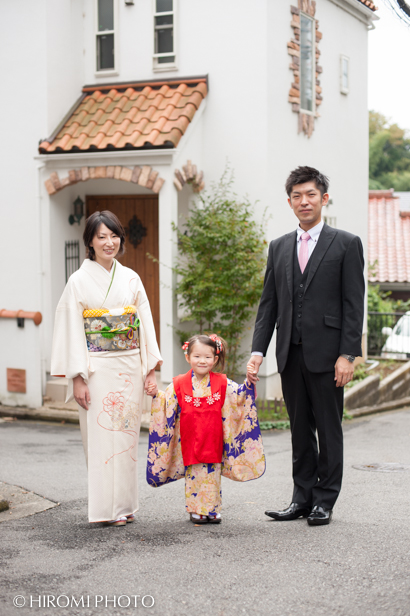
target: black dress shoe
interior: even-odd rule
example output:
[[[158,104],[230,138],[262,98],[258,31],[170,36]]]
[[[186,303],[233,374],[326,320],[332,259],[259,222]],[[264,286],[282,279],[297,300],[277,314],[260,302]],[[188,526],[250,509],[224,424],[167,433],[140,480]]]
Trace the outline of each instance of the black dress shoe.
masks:
[[[265,511],[266,515],[276,520],[281,521],[286,521],[295,520],[301,517],[305,518],[308,517],[311,511],[310,507],[303,506],[296,503],[291,503],[289,507],[282,511],[275,511],[269,510]]]
[[[332,515],[332,510],[327,510],[320,506],[314,506],[307,520],[310,526],[329,525]]]

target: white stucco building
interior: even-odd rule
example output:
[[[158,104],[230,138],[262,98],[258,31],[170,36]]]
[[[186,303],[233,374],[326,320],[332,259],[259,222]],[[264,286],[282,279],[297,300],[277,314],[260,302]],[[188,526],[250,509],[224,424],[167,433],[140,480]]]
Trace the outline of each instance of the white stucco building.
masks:
[[[128,257],[137,264],[154,308],[164,362],[160,378],[165,383],[184,369],[183,356],[173,328],[178,325],[170,268],[176,249],[170,226],[186,211],[197,190],[219,179],[228,160],[235,173],[235,192],[256,203],[255,216],[259,221],[266,207],[271,214],[265,234],[269,241],[295,227],[295,219],[287,204],[284,183],[289,171],[300,164],[317,167],[330,177],[331,205],[327,212],[330,223],[360,235],[366,246],[368,190],[367,36],[376,18],[371,0],[230,0],[46,0],[23,0],[0,3],[3,32],[0,43],[2,57],[6,59],[1,106],[3,144],[1,213],[4,254],[0,291],[0,309],[38,311],[43,315],[40,326],[27,318],[19,328],[16,319],[0,315],[0,400],[2,404],[40,406],[49,374],[54,312],[68,273],[85,258],[82,238],[85,216],[79,223],[69,224],[77,196],[84,202],[84,210],[113,209],[131,233],[144,227],[146,235],[134,248],[129,241]],[[273,344],[263,371],[262,395],[274,396],[277,379]],[[26,394],[14,391],[12,374],[7,381],[7,369],[25,370]],[[194,182],[183,186],[174,183],[176,170],[181,171],[192,160]],[[158,255],[161,266],[146,267],[145,251]],[[76,252],[79,245],[79,261],[67,259]]]

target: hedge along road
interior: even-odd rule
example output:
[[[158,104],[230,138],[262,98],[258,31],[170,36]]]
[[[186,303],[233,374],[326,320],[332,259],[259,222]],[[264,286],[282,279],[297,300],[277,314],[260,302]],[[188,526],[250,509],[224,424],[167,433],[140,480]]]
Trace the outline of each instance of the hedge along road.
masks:
[[[410,409],[355,420],[345,424],[345,470],[344,485],[330,525],[326,527],[308,527],[305,519],[281,524],[264,516],[264,509],[287,506],[292,495],[290,432],[265,432],[263,436],[267,460],[267,471],[261,479],[244,484],[223,480],[223,520],[221,525],[193,526],[184,511],[184,487],[182,481],[154,490],[146,484],[143,452],[147,450],[147,434],[141,434],[139,469],[140,473],[140,510],[135,523],[119,529],[87,524],[86,471],[79,428],[75,426],[20,421],[0,423],[0,480],[33,492],[61,505],[27,517],[0,522],[1,546],[0,612],[2,616],[57,613],[73,615],[120,614],[202,615],[231,616],[242,614],[282,616],[286,615],[407,616],[410,610],[409,554],[410,471],[390,472],[365,472],[352,467],[383,462],[410,465]]]

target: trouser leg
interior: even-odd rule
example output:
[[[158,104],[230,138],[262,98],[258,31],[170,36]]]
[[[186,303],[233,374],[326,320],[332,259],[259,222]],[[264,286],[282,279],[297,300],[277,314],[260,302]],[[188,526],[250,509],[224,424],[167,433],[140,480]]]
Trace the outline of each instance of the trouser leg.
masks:
[[[314,414],[305,379],[303,358],[301,345],[291,345],[286,366],[281,375],[283,395],[290,420],[292,445],[292,466],[294,486],[292,501],[309,508],[312,504],[312,491],[317,482],[318,472],[318,450],[316,436],[316,427]]]
[[[319,505],[327,509],[332,509],[337,499],[341,489],[343,470],[343,434],[342,430],[343,402],[343,388],[336,387],[334,379],[334,372],[324,373],[310,373],[305,367],[306,375],[306,382],[315,420],[319,444],[319,451],[317,481],[312,492],[312,505]]]
[[[197,464],[186,467],[185,478],[185,505],[187,513],[194,513],[202,515],[207,515],[213,513],[220,513],[221,509],[221,464]]]

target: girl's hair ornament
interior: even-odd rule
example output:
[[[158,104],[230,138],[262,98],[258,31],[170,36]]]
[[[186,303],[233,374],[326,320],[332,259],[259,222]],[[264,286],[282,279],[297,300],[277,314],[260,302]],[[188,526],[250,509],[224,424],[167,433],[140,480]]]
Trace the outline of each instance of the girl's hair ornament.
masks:
[[[208,337],[215,342],[217,347],[217,349],[216,353],[218,354],[221,352],[222,348],[222,344],[221,339],[215,334],[213,334]]]

